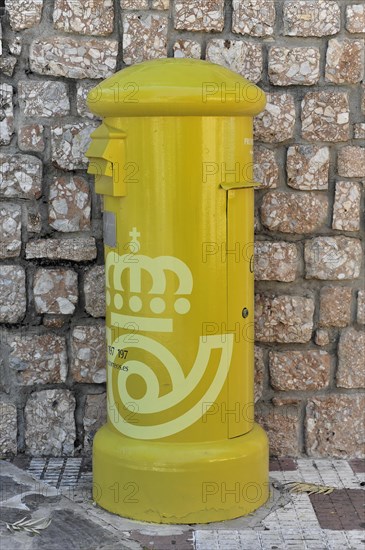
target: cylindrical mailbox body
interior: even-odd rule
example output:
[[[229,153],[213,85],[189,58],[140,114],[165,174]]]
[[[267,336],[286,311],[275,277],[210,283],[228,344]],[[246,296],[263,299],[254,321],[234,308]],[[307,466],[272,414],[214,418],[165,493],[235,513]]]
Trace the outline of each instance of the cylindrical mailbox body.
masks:
[[[95,131],[87,154],[90,158],[89,172],[96,174],[96,191],[104,195],[104,233],[106,280],[107,379],[108,423],[97,432],[94,442],[94,497],[101,506],[120,515],[148,521],[172,523],[201,523],[237,517],[250,512],[265,502],[268,496],[268,448],[266,434],[253,421],[253,320],[253,231],[252,116],[263,108],[265,101],[261,90],[227,69],[206,62],[187,60],[158,60],[123,70],[107,80],[89,96],[89,107],[104,118],[102,126]]]

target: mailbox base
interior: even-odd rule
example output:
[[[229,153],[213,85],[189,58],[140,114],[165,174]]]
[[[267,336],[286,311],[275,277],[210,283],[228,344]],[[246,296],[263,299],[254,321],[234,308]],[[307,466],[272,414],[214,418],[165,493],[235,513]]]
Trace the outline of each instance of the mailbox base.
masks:
[[[222,441],[213,441],[201,443],[178,443],[137,440],[125,437],[107,423],[95,435],[93,450],[93,499],[103,508],[118,515],[142,521],[176,524],[206,523],[231,519],[246,515],[258,508],[267,501],[269,493],[268,442],[264,430],[257,424],[245,435]]]

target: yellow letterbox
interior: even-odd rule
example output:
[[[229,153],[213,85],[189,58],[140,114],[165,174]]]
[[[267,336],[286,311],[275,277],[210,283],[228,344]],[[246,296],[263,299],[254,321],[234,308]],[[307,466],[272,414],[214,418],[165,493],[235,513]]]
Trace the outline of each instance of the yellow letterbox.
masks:
[[[182,59],[164,59],[142,63],[120,71],[92,90],[88,97],[88,107],[104,121],[93,134],[87,155],[90,159],[89,172],[95,174],[96,191],[104,196],[104,234],[106,277],[107,382],[108,422],[95,435],[93,454],[94,498],[101,507],[120,515],[140,520],[168,523],[203,523],[233,518],[249,513],[268,499],[268,445],[265,433],[253,420],[254,389],[253,384],[253,237],[254,185],[252,171],[252,117],[265,107],[265,95],[259,88],[226,68],[203,61]]]

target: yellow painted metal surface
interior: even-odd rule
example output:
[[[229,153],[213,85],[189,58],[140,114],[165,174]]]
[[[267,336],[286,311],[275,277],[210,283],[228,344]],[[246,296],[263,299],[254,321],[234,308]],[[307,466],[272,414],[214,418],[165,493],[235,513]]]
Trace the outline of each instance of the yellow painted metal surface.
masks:
[[[95,174],[96,191],[104,196],[104,242],[105,246],[108,422],[95,436],[93,453],[94,499],[103,507],[118,514],[140,520],[171,523],[200,523],[233,518],[250,512],[264,503],[268,496],[268,447],[266,435],[253,421],[253,221],[252,116],[264,108],[265,99],[262,91],[231,71],[203,61],[167,59],[143,63],[119,72],[91,92],[88,103],[92,111],[104,117],[103,123],[95,132],[87,154],[90,159],[89,172]]]

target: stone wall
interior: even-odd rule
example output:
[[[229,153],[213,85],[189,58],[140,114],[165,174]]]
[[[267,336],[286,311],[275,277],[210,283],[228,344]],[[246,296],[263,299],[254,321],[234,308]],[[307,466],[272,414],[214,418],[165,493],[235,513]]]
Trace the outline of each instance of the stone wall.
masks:
[[[2,22],[0,156],[1,197],[0,212],[1,240],[0,250],[1,394],[1,454],[23,452],[34,455],[89,453],[94,431],[105,419],[105,369],[102,222],[100,198],[95,195],[91,177],[87,176],[85,152],[91,132],[98,124],[85,105],[86,92],[101,80],[123,67],[143,60],[169,56],[202,58],[228,66],[268,91],[267,109],[255,119],[255,143],[256,180],[263,182],[256,201],[256,390],[258,419],[268,431],[274,455],[346,456],[359,457],[362,453],[364,397],[364,348],[365,298],[361,247],[363,184],[365,177],[365,122],[364,57],[365,7],[361,0],[187,0],[5,0]]]

